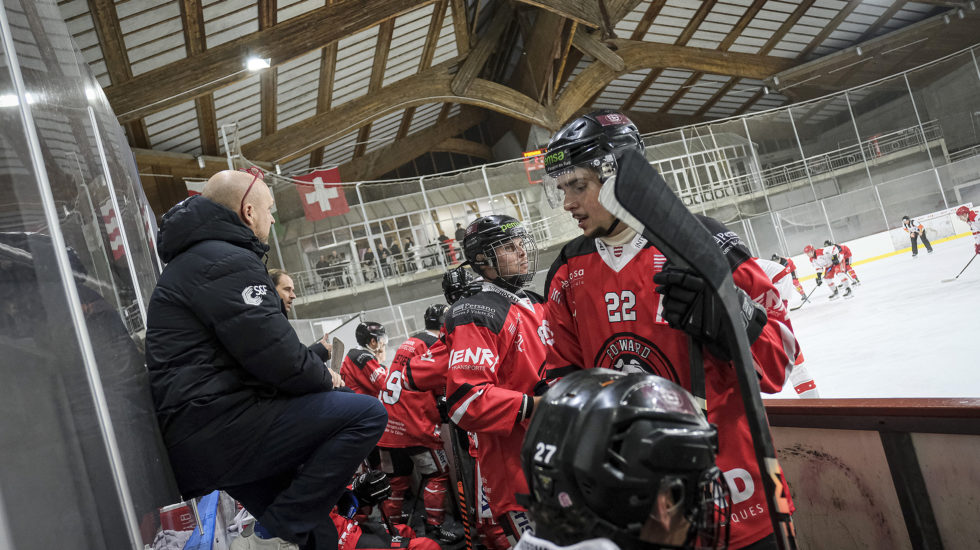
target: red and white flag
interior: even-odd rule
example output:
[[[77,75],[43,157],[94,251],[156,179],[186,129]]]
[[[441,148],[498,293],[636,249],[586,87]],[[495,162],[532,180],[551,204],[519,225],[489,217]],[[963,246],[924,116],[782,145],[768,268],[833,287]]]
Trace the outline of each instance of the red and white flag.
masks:
[[[304,209],[306,220],[317,221],[329,216],[335,216],[348,213],[350,209],[341,185],[334,185],[340,183],[340,176],[338,167],[326,170],[318,170],[306,175],[293,177],[294,179],[310,183],[296,185]]]
[[[125,255],[125,251],[119,225],[119,220],[114,209],[110,201],[106,201],[100,208],[103,223],[104,223],[109,240],[110,246],[114,260],[118,260]]]
[[[206,181],[192,181],[184,180],[185,185],[187,189],[188,196],[200,195],[203,191]]]

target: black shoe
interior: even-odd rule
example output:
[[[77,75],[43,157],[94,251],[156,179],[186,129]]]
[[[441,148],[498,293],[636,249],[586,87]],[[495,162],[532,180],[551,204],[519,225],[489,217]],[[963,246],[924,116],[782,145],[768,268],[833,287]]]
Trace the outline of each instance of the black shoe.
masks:
[[[447,529],[440,525],[436,525],[426,524],[425,529],[425,536],[435,540],[442,545],[450,545],[459,542],[463,536]]]
[[[848,288],[846,288],[842,296],[845,298],[850,298],[852,294],[852,290],[849,286]]]
[[[838,289],[835,288],[833,292],[829,297],[829,300],[833,300],[837,298],[838,296]]]

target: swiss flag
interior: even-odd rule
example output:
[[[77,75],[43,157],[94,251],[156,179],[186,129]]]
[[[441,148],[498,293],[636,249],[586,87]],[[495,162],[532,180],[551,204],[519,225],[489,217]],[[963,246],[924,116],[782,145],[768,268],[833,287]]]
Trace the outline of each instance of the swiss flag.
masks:
[[[119,221],[113,208],[111,202],[107,201],[100,208],[102,217],[110,243],[110,246],[114,260],[118,260],[125,255],[125,251],[119,226]]]
[[[341,185],[330,185],[340,183],[340,176],[338,167],[326,170],[317,170],[307,175],[293,177],[297,180],[310,183],[308,184],[297,184],[296,187],[299,193],[307,220],[316,221],[329,216],[334,216],[348,213],[350,209]]]
[[[185,185],[187,189],[188,196],[200,195],[203,191],[206,181],[192,181],[184,180]]]

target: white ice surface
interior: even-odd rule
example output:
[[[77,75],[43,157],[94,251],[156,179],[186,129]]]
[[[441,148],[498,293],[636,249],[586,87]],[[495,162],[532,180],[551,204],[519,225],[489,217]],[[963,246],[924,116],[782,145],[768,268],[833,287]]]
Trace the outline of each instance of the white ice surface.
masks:
[[[916,259],[909,252],[854,267],[861,284],[854,288],[854,298],[830,300],[826,284],[816,290],[802,309],[789,313],[810,373],[822,398],[893,397],[980,397],[980,259],[975,260],[956,281],[945,283],[940,281],[955,277],[974,254],[973,238],[967,236],[933,246],[935,252],[928,255],[922,246]],[[798,398],[788,382],[781,393],[763,398]],[[814,288],[814,280],[802,282],[806,292]],[[797,296],[791,306],[800,304]]]

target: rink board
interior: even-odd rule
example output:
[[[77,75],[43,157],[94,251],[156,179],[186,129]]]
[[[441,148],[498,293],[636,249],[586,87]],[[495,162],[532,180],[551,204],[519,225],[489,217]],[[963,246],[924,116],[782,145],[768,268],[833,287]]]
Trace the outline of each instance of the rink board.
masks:
[[[976,522],[980,503],[977,496],[980,478],[980,399],[827,399],[815,401],[768,401],[766,405],[780,462],[789,481],[796,510],[794,520],[801,549],[859,549],[980,548],[980,523]]]

